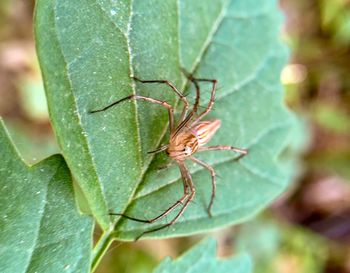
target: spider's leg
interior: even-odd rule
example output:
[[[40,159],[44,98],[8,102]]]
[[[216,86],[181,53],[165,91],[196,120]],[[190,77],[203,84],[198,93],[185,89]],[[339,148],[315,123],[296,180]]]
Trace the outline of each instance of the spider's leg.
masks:
[[[211,94],[210,100],[205,110],[201,113],[199,115],[193,123],[194,124],[200,121],[206,114],[210,112],[213,106],[215,101],[215,97],[217,84],[217,80],[215,79],[209,79],[197,78],[192,79],[197,82],[210,82],[213,84]]]
[[[192,125],[194,125],[202,119],[206,114],[210,112],[214,103],[215,99],[216,88],[217,84],[217,80],[213,79],[194,78],[191,74],[186,73],[188,72],[184,72],[184,73],[189,80],[192,81],[195,86],[196,90],[196,99],[194,104],[192,110],[182,122],[178,125],[174,134],[174,136],[178,135],[186,126],[189,122]],[[193,122],[193,117],[194,117],[198,110],[200,97],[200,88],[198,82],[211,82],[213,85],[211,93],[211,97],[209,102],[208,105],[205,110],[196,117],[194,121]]]
[[[147,152],[149,154],[159,153],[166,150],[167,149],[169,145],[164,145],[155,150]]]
[[[114,106],[124,101],[129,100],[142,100],[146,101],[163,106],[163,107],[167,108],[169,116],[169,123],[170,133],[172,133],[174,129],[174,112],[173,108],[170,104],[165,101],[161,101],[156,99],[151,98],[142,96],[140,95],[131,95],[117,101],[110,104],[103,108],[95,110],[90,111],[89,113],[94,113],[101,112],[105,111]]]
[[[152,223],[162,218],[167,215],[173,210],[177,207],[182,204],[186,204],[187,200],[190,195],[191,184],[193,186],[191,180],[189,184],[189,180],[182,175],[183,176],[183,180],[184,194],[182,197],[166,210],[158,216],[151,219],[141,219],[133,217],[120,213],[109,213],[109,215],[114,215],[123,217],[134,221],[146,223]],[[149,231],[147,231],[138,236],[136,240],[140,238],[144,233],[149,233]],[[181,168],[180,166],[180,170],[182,171]]]
[[[133,217],[120,213],[109,213],[109,215],[112,215],[121,216],[130,220],[146,223],[152,223],[158,220],[159,220],[168,214],[174,209],[181,204],[183,204],[189,195],[189,185],[184,182],[184,195],[177,201],[175,203],[162,213],[156,217],[149,219],[142,219]]]
[[[202,166],[208,170],[210,172],[212,180],[212,190],[210,202],[208,208],[208,214],[210,218],[212,216],[211,211],[213,205],[214,199],[216,195],[216,176],[215,171],[212,166],[196,158],[192,157],[190,159],[194,162]]]
[[[192,74],[188,72],[183,68],[181,66],[181,70],[183,74],[184,74],[186,78],[194,84],[196,92],[196,97],[195,102],[193,106],[192,110],[190,114],[193,116],[197,111],[199,106],[200,96],[200,89],[199,85],[197,81],[193,76]]]
[[[120,213],[109,213],[109,215],[121,216],[122,217],[138,222],[148,223],[152,223],[158,220],[159,220],[168,214],[174,209],[181,204],[183,204],[189,195],[189,186],[186,184],[184,184],[184,195],[177,201],[175,203],[162,213],[156,217],[149,219],[142,219],[133,217]]]
[[[181,122],[177,127],[173,135],[174,137],[178,135],[190,122],[191,124],[192,119],[197,112],[199,106],[200,96],[200,88],[198,84],[193,78],[194,77],[187,75],[189,74],[185,74],[188,79],[193,82],[194,85],[196,90],[196,99],[191,111]]]
[[[223,145],[216,145],[218,146],[201,147],[199,148],[197,152],[207,151],[220,150],[228,150],[236,152],[241,154],[242,155],[238,158],[241,158],[246,155],[248,154],[248,150],[246,149],[239,148],[231,146]]]
[[[187,113],[189,107],[189,103],[186,97],[176,88],[174,84],[167,80],[142,80],[136,77],[132,77],[133,79],[142,83],[159,83],[168,85],[176,94],[179,98],[184,104],[184,107],[181,114],[180,121],[182,121],[185,117]]]
[[[188,169],[187,168],[184,163],[180,162],[178,162],[183,178],[186,182],[184,182],[189,188],[191,192],[192,193],[188,193],[189,196],[187,200],[183,203],[183,207],[181,209],[173,219],[168,223],[157,228],[152,229],[146,231],[142,233],[137,237],[136,237],[135,241],[141,238],[143,235],[161,230],[174,224],[184,212],[190,203],[193,199],[195,195],[196,191],[192,181],[192,179]]]

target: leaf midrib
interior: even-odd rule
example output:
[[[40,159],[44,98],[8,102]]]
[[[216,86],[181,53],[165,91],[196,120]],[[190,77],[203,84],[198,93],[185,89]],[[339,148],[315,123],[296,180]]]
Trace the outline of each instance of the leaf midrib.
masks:
[[[228,0],[226,6],[224,5],[222,10],[215,21],[215,22],[212,29],[208,34],[207,39],[204,41],[203,46],[198,56],[195,60],[193,65],[191,69],[192,73],[195,73],[202,59],[215,35],[218,30],[224,19],[227,14],[228,8],[230,5],[232,0],[229,1]]]
[[[133,69],[131,49],[130,42],[130,36],[131,24],[133,12],[133,0],[130,0],[130,9],[129,18],[127,26],[127,33],[125,34],[120,28],[108,15],[105,11],[96,0],[96,3],[99,7],[102,12],[105,16],[120,32],[124,36],[127,46],[128,51],[129,69],[129,76],[134,75]],[[134,107],[134,111],[135,115],[134,116],[136,129],[137,139],[138,152],[137,154],[140,167],[144,166],[141,154],[142,148],[140,128],[140,123],[138,113],[138,104],[136,100],[132,100],[132,104]],[[128,202],[122,207],[124,211],[128,206],[137,189],[138,186],[136,186],[132,192],[129,196]],[[134,95],[136,94],[135,82],[131,79],[131,88]],[[143,175],[144,175],[142,169],[141,172],[139,181],[142,181]],[[136,185],[138,185],[141,182],[137,182]],[[118,223],[116,222],[113,224],[115,225]]]
[[[39,224],[37,229],[35,233],[34,244],[33,242],[33,247],[31,250],[29,259],[25,269],[25,272],[27,272],[30,266],[33,259],[33,256],[37,246],[41,228],[42,228],[43,220],[47,205],[48,205],[47,201],[49,186],[49,184],[57,174],[59,169],[57,165],[57,167],[55,171],[51,177],[45,185],[45,195],[43,199],[44,205],[42,209],[42,213],[40,215]],[[26,168],[29,173],[30,171],[35,172],[35,169],[34,170],[30,170],[30,168]],[[34,168],[36,168],[40,167],[38,166]]]

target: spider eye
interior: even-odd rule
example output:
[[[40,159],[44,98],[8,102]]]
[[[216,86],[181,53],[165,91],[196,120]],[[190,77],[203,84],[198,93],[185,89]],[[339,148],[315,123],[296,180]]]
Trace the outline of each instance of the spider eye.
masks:
[[[190,155],[192,151],[191,147],[187,146],[185,146],[184,150],[183,148],[183,152],[184,152],[189,155],[189,153]]]

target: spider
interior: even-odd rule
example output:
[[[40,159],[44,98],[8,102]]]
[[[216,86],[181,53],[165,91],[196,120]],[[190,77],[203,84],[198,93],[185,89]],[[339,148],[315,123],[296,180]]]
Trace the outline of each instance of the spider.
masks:
[[[168,110],[169,120],[169,143],[149,153],[157,153],[165,151],[168,156],[179,166],[183,183],[184,191],[183,196],[167,209],[159,215],[151,219],[142,219],[136,218],[120,213],[110,213],[110,215],[117,215],[134,221],[146,223],[153,223],[167,215],[177,207],[182,205],[182,207],[170,222],[159,227],[145,231],[135,238],[136,240],[149,233],[158,231],[174,224],[184,212],[195,196],[196,190],[192,180],[190,172],[185,164],[185,160],[189,159],[210,171],[212,182],[212,190],[210,202],[207,209],[209,217],[211,217],[211,212],[216,193],[216,176],[215,171],[212,166],[192,156],[197,152],[220,150],[228,150],[240,153],[239,159],[248,153],[248,150],[226,145],[210,146],[203,146],[209,142],[221,125],[221,121],[217,119],[207,120],[201,120],[211,111],[215,101],[215,96],[217,84],[217,80],[213,79],[195,78],[190,74],[184,72],[189,81],[194,84],[196,92],[196,98],[191,111],[189,113],[189,103],[186,97],[168,80],[142,80],[136,77],[131,77],[136,81],[143,83],[155,83],[164,84],[170,87],[184,104],[179,121],[175,123],[174,116],[174,108],[167,102],[144,96],[133,94],[112,103],[101,109],[90,111],[90,113],[102,112],[124,101],[131,100],[141,100],[160,105]],[[212,84],[211,96],[208,104],[204,111],[198,113],[200,97],[200,89],[199,82],[208,82]]]

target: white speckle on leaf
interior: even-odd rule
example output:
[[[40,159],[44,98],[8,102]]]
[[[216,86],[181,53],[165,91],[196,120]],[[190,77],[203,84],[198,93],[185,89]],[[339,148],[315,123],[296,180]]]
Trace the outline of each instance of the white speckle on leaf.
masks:
[[[110,13],[112,16],[116,15],[117,11],[113,9],[112,10],[111,8]]]

